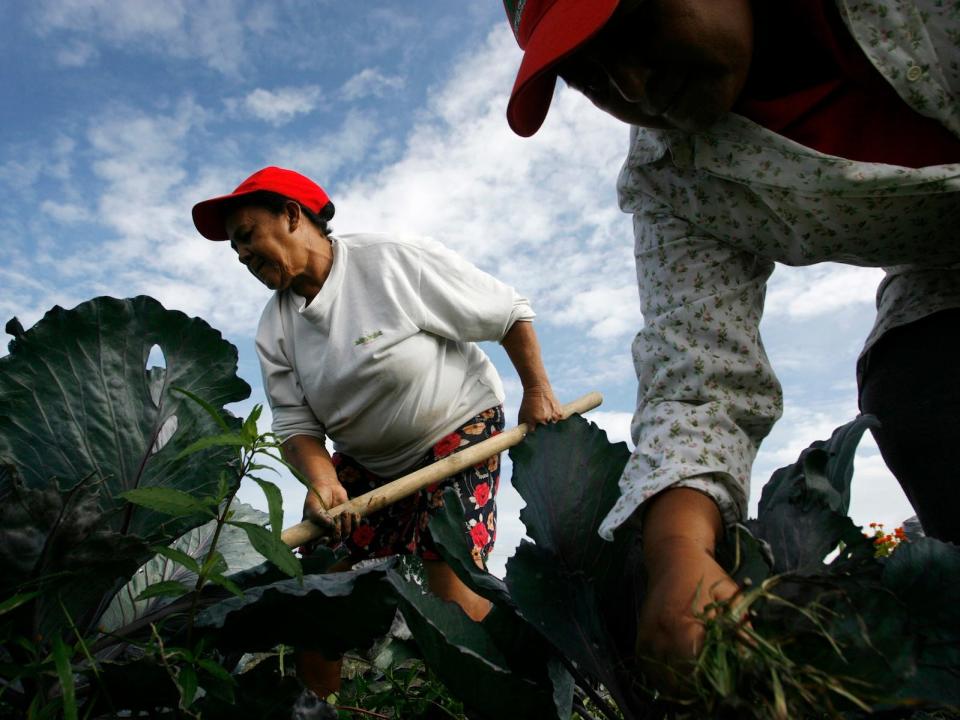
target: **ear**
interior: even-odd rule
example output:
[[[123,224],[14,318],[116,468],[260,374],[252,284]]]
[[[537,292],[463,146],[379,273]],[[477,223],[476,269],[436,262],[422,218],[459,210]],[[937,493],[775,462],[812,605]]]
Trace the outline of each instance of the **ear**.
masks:
[[[285,212],[288,222],[289,231],[292,232],[296,230],[300,223],[302,218],[302,211],[300,205],[296,202],[292,200],[288,200],[285,205]]]

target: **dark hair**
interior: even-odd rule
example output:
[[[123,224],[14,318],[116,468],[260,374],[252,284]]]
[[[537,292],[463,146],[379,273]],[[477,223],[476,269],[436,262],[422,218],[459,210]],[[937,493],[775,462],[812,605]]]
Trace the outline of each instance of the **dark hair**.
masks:
[[[316,213],[297,201],[281,194],[270,191],[257,191],[252,193],[228,199],[221,206],[221,213],[224,218],[231,213],[242,207],[254,206],[263,208],[276,215],[283,214],[288,201],[298,202],[302,212],[325,236],[329,236],[334,230],[327,223],[333,218],[335,211],[334,203],[329,202]]]

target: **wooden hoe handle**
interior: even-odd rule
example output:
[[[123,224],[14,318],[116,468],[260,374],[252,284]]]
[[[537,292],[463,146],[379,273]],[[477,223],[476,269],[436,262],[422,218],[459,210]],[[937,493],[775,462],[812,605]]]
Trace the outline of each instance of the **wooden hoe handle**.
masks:
[[[469,466],[478,464],[519,443],[526,435],[529,429],[526,423],[522,424],[448,456],[335,507],[328,512],[332,518],[344,513],[354,513],[365,516],[403,499],[432,484],[452,476]],[[307,520],[284,530],[281,536],[284,543],[290,547],[296,547],[312,541],[322,536],[326,530],[322,525]],[[584,413],[599,406],[603,398],[599,392],[591,392],[561,407],[564,420],[574,413]]]

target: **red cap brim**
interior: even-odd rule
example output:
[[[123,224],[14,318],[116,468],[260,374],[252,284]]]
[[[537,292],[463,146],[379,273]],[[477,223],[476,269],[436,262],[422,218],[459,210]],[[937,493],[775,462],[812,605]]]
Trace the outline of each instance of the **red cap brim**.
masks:
[[[212,240],[227,240],[228,236],[224,221],[223,204],[231,199],[262,191],[273,193],[296,201],[303,207],[317,213],[331,202],[324,189],[307,177],[295,171],[274,166],[269,166],[259,170],[245,180],[230,194],[217,197],[197,203],[192,210],[193,220],[198,231],[205,237]]]
[[[551,67],[595,35],[609,19],[619,4],[619,0],[557,0],[539,21],[526,45],[523,57],[507,108],[507,117],[510,127],[520,136],[529,137],[539,129],[545,119],[552,97],[556,81],[556,73],[550,71]]]
[[[229,238],[224,222],[222,206],[225,201],[237,197],[249,194],[257,190],[249,190],[230,194],[209,199],[196,204],[192,210],[192,215],[195,226],[202,236],[208,239],[217,241],[228,240]]]

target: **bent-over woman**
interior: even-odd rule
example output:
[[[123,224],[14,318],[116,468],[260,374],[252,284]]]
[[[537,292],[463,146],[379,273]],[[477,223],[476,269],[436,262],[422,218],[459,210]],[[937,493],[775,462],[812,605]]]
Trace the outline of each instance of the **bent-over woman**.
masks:
[[[483,568],[496,536],[496,495],[499,478],[498,456],[363,519],[345,513],[332,522],[325,510],[502,430],[504,389],[494,366],[475,342],[493,339],[503,345],[525,388],[518,419],[533,425],[557,420],[561,415],[541,360],[529,302],[512,289],[431,239],[404,235],[370,234],[333,235],[327,224],[335,211],[325,191],[310,179],[291,170],[268,166],[249,177],[230,194],[198,203],[192,210],[198,232],[212,240],[228,240],[237,257],[260,282],[275,291],[260,319],[256,340],[265,389],[285,458],[307,478],[309,485],[303,516],[330,526],[349,553],[348,564],[370,557],[414,553],[423,559],[428,585],[439,597],[456,602],[476,621],[489,611],[489,603],[469,590],[439,557],[427,527],[430,514],[442,505],[442,491],[451,486],[458,492],[468,520],[463,534],[477,564]],[[305,653],[301,655],[301,678],[322,697],[339,688],[339,664]],[[333,456],[325,449],[328,436],[333,442]]]

